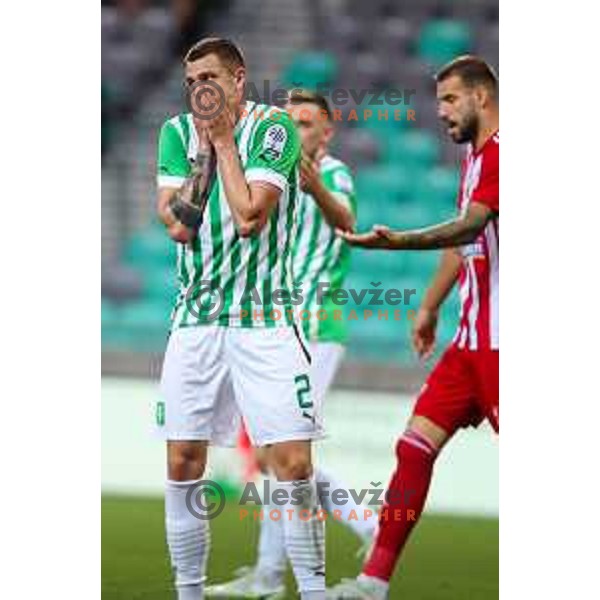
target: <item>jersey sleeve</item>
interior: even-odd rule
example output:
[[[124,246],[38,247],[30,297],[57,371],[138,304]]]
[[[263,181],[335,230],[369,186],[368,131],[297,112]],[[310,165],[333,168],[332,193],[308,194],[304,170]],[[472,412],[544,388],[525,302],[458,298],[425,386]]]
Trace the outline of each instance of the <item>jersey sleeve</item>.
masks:
[[[341,164],[326,172],[323,176],[323,183],[328,190],[356,217],[356,210],[357,208],[354,182],[351,170],[345,164]]]
[[[477,202],[485,205],[495,212],[499,214],[499,145],[496,135],[490,143],[489,149],[482,154],[482,160],[481,173],[479,182],[472,195],[471,202]]]
[[[157,177],[157,181],[158,187],[173,187],[177,188],[181,186],[190,173],[190,165],[188,161],[183,141],[175,125],[171,122],[167,120],[162,127],[159,136],[158,146]]]
[[[300,141],[295,127],[288,114],[282,111],[278,111],[263,119],[259,123],[251,141],[248,154],[248,158],[245,168],[245,176],[248,183],[255,181],[264,181],[274,185],[283,191],[287,186],[291,174],[297,169],[300,155]]]

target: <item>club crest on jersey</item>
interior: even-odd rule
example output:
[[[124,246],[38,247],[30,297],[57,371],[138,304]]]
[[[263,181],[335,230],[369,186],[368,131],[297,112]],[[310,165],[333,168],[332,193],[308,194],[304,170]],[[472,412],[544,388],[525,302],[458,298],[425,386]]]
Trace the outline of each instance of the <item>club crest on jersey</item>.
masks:
[[[282,125],[277,124],[269,127],[266,132],[263,143],[263,152],[268,159],[273,160],[278,160],[281,156],[287,140],[287,131]]]

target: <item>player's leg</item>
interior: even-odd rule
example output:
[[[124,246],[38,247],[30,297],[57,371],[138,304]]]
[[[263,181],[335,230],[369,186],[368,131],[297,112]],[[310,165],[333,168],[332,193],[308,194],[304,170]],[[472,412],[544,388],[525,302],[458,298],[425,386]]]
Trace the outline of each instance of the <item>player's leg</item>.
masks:
[[[284,521],[266,518],[260,524],[260,532],[256,570],[256,578],[267,585],[271,589],[279,590],[284,584],[284,578],[287,565],[287,556],[285,546]],[[276,481],[271,463],[270,448],[262,447],[255,450],[257,462],[264,477]]]
[[[295,440],[287,442],[275,443],[270,450],[270,460],[277,482],[277,489],[285,491],[286,502],[282,507],[283,536],[286,553],[292,567],[302,599],[324,599],[325,583],[325,543],[324,520],[317,518],[320,507],[312,468],[311,445],[310,440]]]
[[[312,398],[309,355],[293,328],[280,328],[230,331],[228,352],[237,397],[253,443],[256,447],[271,446],[269,460],[277,479],[277,490],[286,501],[285,505],[272,507],[281,509],[286,553],[291,563],[302,598],[324,597],[324,521],[316,519],[319,506],[312,471],[311,440],[318,436],[316,407]]]
[[[198,484],[202,478],[205,470],[208,443],[213,437],[213,412],[226,378],[226,370],[219,358],[218,348],[222,343],[222,333],[215,327],[194,327],[174,331],[170,338],[165,357],[161,382],[161,394],[164,401],[161,424],[167,443],[167,480],[165,488],[165,522],[167,541],[174,573],[178,600],[198,600],[202,599],[209,544],[208,520],[199,518],[189,507],[190,499],[200,503]]]
[[[377,524],[375,511],[371,519],[351,519],[351,514],[361,515],[363,509],[348,495],[347,501],[343,504],[333,504],[332,499],[332,491],[340,489],[346,490],[350,487],[337,476],[335,472],[317,465],[315,469],[315,478],[321,504],[328,514],[333,514],[334,510],[339,511],[341,515],[341,522],[348,526],[362,539],[366,542],[372,538]],[[323,416],[323,408],[325,400],[343,358],[344,348],[342,344],[330,342],[311,342],[310,347],[312,359],[311,366],[311,380],[315,401],[319,407],[319,414]]]
[[[246,566],[237,569],[235,577],[228,581],[207,586],[205,592],[206,598],[257,598],[273,600],[285,597],[284,577],[287,565],[287,558],[285,548],[283,521],[266,518],[260,524],[260,534],[258,552],[258,560],[255,566],[250,567]],[[254,448],[249,440],[245,443],[245,437],[239,436],[243,441],[243,453],[247,465],[245,469],[247,481],[254,480],[257,469],[263,478],[273,479],[272,472],[268,459],[268,447]],[[261,484],[258,489],[264,489]]]
[[[469,369],[459,352],[452,347],[444,355],[430,375],[417,400],[413,414],[405,431],[398,441],[396,447],[397,465],[388,486],[385,505],[382,509],[375,541],[358,579],[344,583],[330,591],[328,598],[371,598],[382,600],[386,598],[390,579],[408,539],[423,512],[432,477],[434,464],[439,452],[459,427],[478,422],[482,418],[474,403],[474,386]]]
[[[165,490],[165,525],[169,550],[174,571],[179,600],[197,600],[201,599],[209,544],[209,532],[206,521],[198,519],[188,508],[188,499],[194,492],[203,475],[206,463],[207,447],[206,442],[196,441],[168,441],[167,446],[168,477]]]
[[[379,517],[379,527],[372,547],[362,571],[361,579],[374,578],[387,584],[391,578],[398,560],[412,531],[419,520],[424,508],[432,477],[434,464],[439,452],[451,436],[455,428],[447,430],[440,427],[428,418],[420,415],[413,415],[406,429],[395,445],[397,465],[388,485],[386,500]],[[388,586],[379,586],[382,590]]]

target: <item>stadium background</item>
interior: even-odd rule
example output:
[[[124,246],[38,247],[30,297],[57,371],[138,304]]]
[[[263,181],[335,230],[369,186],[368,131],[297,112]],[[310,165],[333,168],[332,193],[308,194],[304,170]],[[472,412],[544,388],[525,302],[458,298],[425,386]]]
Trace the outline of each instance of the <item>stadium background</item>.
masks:
[[[152,410],[174,292],[174,248],[154,217],[156,135],[166,116],[179,112],[184,105],[180,58],[185,48],[202,35],[214,33],[235,38],[246,54],[250,81],[261,91],[264,79],[274,88],[297,83],[356,89],[415,89],[416,122],[371,120],[346,121],[355,104],[339,106],[344,114],[331,152],[350,164],[356,176],[359,229],[381,222],[405,228],[430,224],[453,215],[459,152],[437,125],[433,78],[436,67],[457,55],[474,51],[498,68],[498,5],[489,0],[310,0],[303,2],[272,0],[175,0],[169,1],[123,0],[102,5],[102,398],[103,599],[169,598],[167,559],[163,539],[160,497],[164,472],[163,446],[150,436]],[[425,520],[407,551],[405,568],[394,589],[425,600],[498,598],[497,444],[487,427],[458,436],[440,459]],[[344,364],[326,408],[329,437],[322,445],[319,456],[355,487],[367,487],[370,481],[387,481],[393,465],[392,443],[409,415],[411,396],[423,381],[424,371],[411,352],[406,307],[367,306],[369,295],[361,305],[346,305],[345,314],[355,308],[359,319],[350,322],[351,336]],[[361,290],[381,281],[381,288],[417,289],[409,308],[416,308],[438,260],[438,253],[371,253],[355,249],[346,287]],[[233,513],[216,524],[210,572],[218,580],[232,575],[233,568],[251,560],[257,525],[236,523]],[[359,542],[335,525],[328,530],[328,580],[355,574],[359,564],[353,553]],[[211,475],[234,489],[240,480],[239,458],[230,450],[217,451],[210,465]],[[443,311],[439,332],[440,347],[452,338],[459,302],[455,293]],[[390,320],[364,319],[364,309],[387,310]],[[219,530],[237,540],[235,552],[219,541]],[[392,320],[395,308],[402,308],[400,321]]]

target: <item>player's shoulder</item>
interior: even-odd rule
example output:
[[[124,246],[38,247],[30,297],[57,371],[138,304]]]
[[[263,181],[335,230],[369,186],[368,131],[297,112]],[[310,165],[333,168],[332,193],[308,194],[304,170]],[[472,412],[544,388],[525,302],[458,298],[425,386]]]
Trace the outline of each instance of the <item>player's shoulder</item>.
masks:
[[[161,132],[167,132],[174,131],[184,140],[188,137],[191,120],[191,113],[180,113],[166,117],[161,126]]]
[[[320,168],[322,173],[326,173],[330,171],[338,170],[342,170],[348,173],[351,173],[349,166],[341,160],[327,153],[320,161]]]
[[[256,103],[248,109],[249,114],[254,113],[257,120],[266,122],[269,124],[273,124],[280,123],[286,127],[290,127],[296,129],[288,112],[283,108],[273,105]]]
[[[486,168],[495,170],[499,169],[499,132],[495,132],[487,142],[484,147],[482,152],[483,158],[484,163],[486,164]]]
[[[320,160],[320,170],[325,182],[329,181],[333,189],[351,195],[354,191],[354,185],[352,173],[348,165],[341,160],[328,154],[327,154]]]
[[[253,143],[263,143],[264,140],[271,139],[274,143],[285,146],[289,140],[294,145],[299,147],[299,137],[295,126],[288,112],[276,106],[266,104],[254,103],[246,106],[245,110],[247,126],[253,133],[251,138]]]
[[[485,145],[484,152],[490,154],[499,155],[499,130],[493,134]]]

